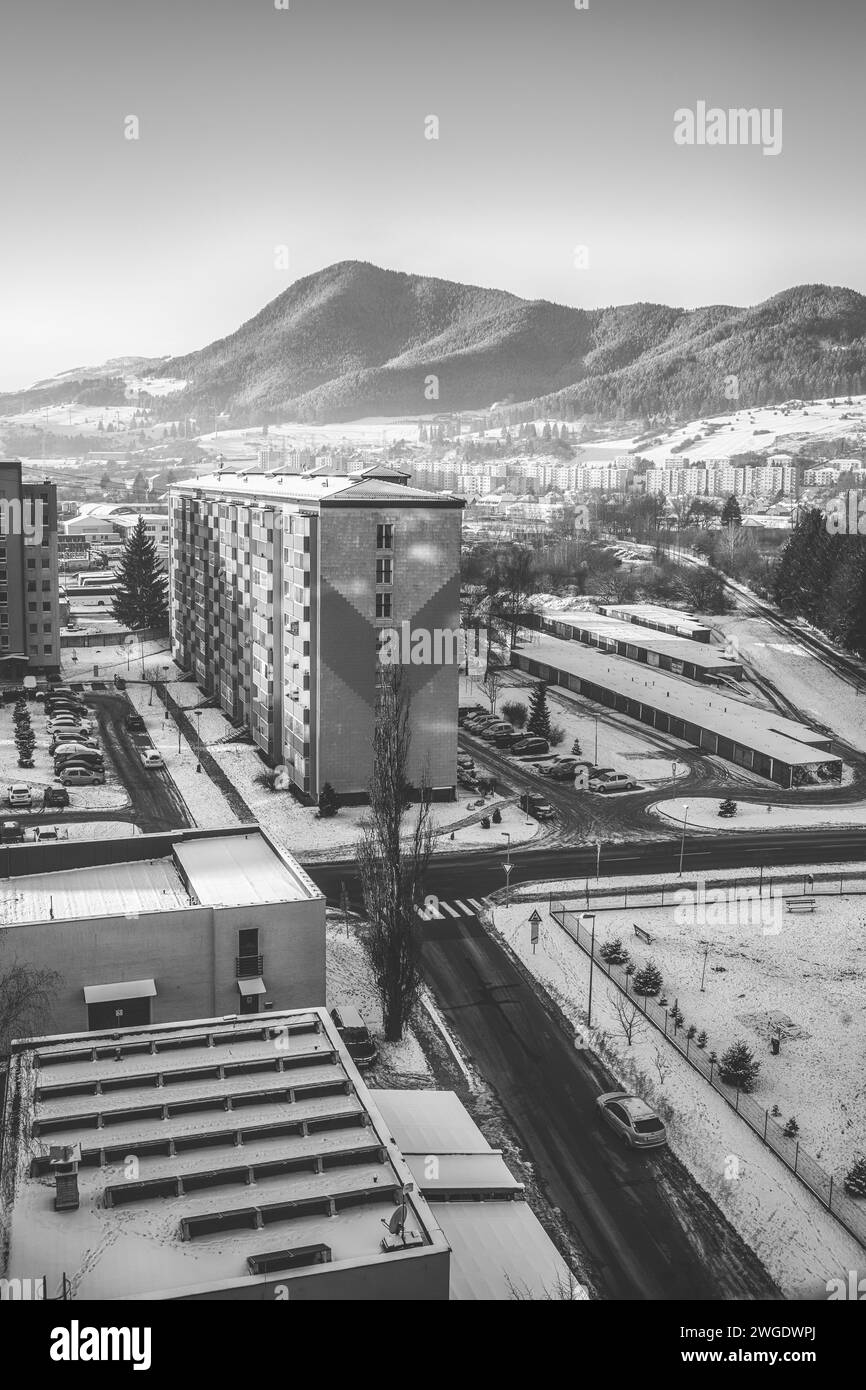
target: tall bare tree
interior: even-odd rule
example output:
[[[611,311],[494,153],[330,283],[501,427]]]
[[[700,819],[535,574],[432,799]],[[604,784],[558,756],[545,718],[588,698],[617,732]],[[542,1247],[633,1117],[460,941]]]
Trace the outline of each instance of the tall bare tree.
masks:
[[[420,986],[421,927],[416,908],[423,902],[423,886],[434,841],[427,778],[423,776],[417,812],[408,818],[413,790],[408,778],[408,764],[411,741],[410,699],[402,668],[396,664],[382,666],[373,747],[373,773],[370,788],[370,808],[356,849],[368,925],[361,935],[381,1001],[385,1038],[391,1041],[400,1040],[418,997]],[[407,829],[404,820],[413,820]]]
[[[0,966],[0,1068],[5,1063],[12,1039],[38,1034],[43,1027],[53,998],[61,983],[61,976],[53,970],[36,969],[14,959],[7,967]]]

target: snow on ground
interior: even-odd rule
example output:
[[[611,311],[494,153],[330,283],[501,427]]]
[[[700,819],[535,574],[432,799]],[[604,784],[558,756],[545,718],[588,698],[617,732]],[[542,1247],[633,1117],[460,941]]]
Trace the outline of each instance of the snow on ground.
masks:
[[[155,694],[151,702],[151,685],[129,683],[125,691],[135,709],[143,715],[150,739],[163,757],[167,771],[173,780],[195,823],[202,828],[217,828],[237,823],[238,819],[221,792],[204,771],[196,773],[197,759],[196,754],[182,734],[178,738],[178,729],[173,719],[166,717],[166,709]]]
[[[131,635],[123,645],[116,642],[100,646],[81,646],[63,649],[61,667],[63,677],[66,682],[89,682],[95,679],[112,679],[116,673],[124,679],[137,680],[142,679],[142,665],[149,678],[163,679],[167,669],[169,676],[177,673],[171,659],[170,648],[165,640],[155,640],[142,643]],[[94,676],[94,666],[99,669]]]
[[[647,447],[638,447],[636,452],[658,464],[667,462],[669,458],[687,459],[691,463],[748,452],[784,452],[796,443],[819,437],[848,436],[866,427],[866,397],[858,396],[850,406],[840,397],[834,405],[829,398],[786,410],[771,406],[710,417],[686,423],[666,433],[661,443]],[[677,453],[673,452],[676,447],[699,435],[703,436]]]
[[[398,1072],[427,1076],[430,1071],[425,1055],[414,1033],[409,1029],[400,1043],[386,1042],[382,1036],[382,1011],[367,959],[358,936],[355,921],[350,916],[348,936],[342,914],[329,911],[326,931],[327,977],[326,995],[328,1009],[343,1004],[352,1004],[356,1006],[376,1039],[380,1054],[380,1062]]]
[[[95,821],[78,822],[58,819],[55,823],[59,840],[105,840],[131,837],[140,832],[134,823],[127,821]],[[26,832],[26,838],[36,838],[35,830]]]
[[[672,742],[668,748],[666,737],[658,736],[654,744],[638,727],[630,728],[624,720],[621,724],[600,709],[597,719],[591,704],[549,687],[548,700],[552,724],[562,726],[566,737],[554,751],[560,755],[570,754],[575,737],[579,740],[583,756],[599,766],[610,767],[643,783],[669,782],[675,777],[688,776],[689,766],[678,754],[678,746]],[[506,703],[517,701],[529,708],[529,697],[533,682],[503,686],[497,696],[497,712],[501,712]],[[490,706],[480,684],[461,676],[460,704],[480,704],[486,710]]]
[[[698,870],[689,866],[682,880],[673,880],[669,872],[655,874],[643,871],[637,880],[634,876],[594,876],[514,884],[511,897],[531,902],[558,896],[584,896],[588,889],[594,903],[605,903],[617,907],[626,894],[628,904],[652,904],[659,901],[662,890],[668,895],[674,887],[697,884],[714,885],[735,882],[792,883],[801,884],[805,875],[811,874],[814,879],[814,892],[840,893],[845,884],[853,885],[866,877],[866,863],[836,863],[838,864],[766,866],[761,871],[755,866],[717,870]],[[647,888],[647,893],[636,892],[636,885]]]
[[[826,1280],[862,1266],[863,1250],[833,1218],[654,1028],[642,1020],[627,1046],[613,1008],[614,986],[597,972],[593,996],[592,1050],[600,1052],[623,1086],[636,1091],[664,1111],[672,1148],[757,1254],[787,1298],[824,1298]],[[762,997],[752,972],[778,986],[783,1008],[810,1036],[783,1042],[781,1056],[771,1059],[753,1023],[751,1036],[764,1066],[758,1096],[772,1105],[775,1093],[786,1116],[795,1109],[805,1136],[814,1129],[823,1136],[825,1167],[831,1148],[853,1150],[856,1123],[863,1129],[864,1095],[860,1072],[851,1077],[851,1057],[862,1055],[864,947],[854,944],[866,913],[854,900],[834,917],[821,915],[820,926],[836,948],[859,957],[859,1000],[853,982],[834,977],[832,968],[823,964],[820,938],[811,939],[808,922],[796,922],[778,938],[743,934],[717,950],[716,959],[726,961],[727,975],[713,974],[707,1027],[712,1047],[748,1033],[737,1015],[761,1012]],[[531,951],[528,904],[494,909],[494,928],[584,1034],[590,961],[545,912],[535,955]],[[655,953],[669,981],[670,998],[677,992],[687,1020],[698,1021],[700,965],[704,954],[690,932],[677,929],[672,918]],[[670,1068],[661,1083],[655,1061],[657,1049]],[[632,927],[626,913],[616,929],[624,939]],[[603,933],[614,934],[614,918],[604,918]],[[832,1080],[826,1078],[820,1059],[833,1067]],[[834,1029],[844,1029],[845,1051]],[[852,1052],[855,1029],[861,1045]],[[652,932],[647,913],[640,920]],[[735,998],[742,985],[746,1000]]]
[[[715,831],[729,831],[763,829],[793,829],[866,825],[866,802],[845,806],[820,805],[806,806],[781,805],[771,802],[764,803],[740,802],[735,816],[729,818],[719,817],[718,810],[721,798],[694,798],[687,802],[683,799],[672,799],[652,804],[647,810],[663,819],[681,826],[688,806],[688,829],[703,828]]]
[[[830,727],[851,746],[866,752],[866,697],[824,665],[804,646],[780,633],[778,629],[762,619],[736,612],[725,616],[710,619],[711,626],[735,641],[742,659],[795,703],[804,720],[823,728]]]

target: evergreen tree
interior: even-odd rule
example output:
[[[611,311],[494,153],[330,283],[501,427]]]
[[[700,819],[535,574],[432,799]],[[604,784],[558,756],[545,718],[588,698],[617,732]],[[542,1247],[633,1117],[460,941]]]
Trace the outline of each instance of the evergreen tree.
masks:
[[[168,619],[167,579],[160,566],[154,542],[148,537],[143,517],[139,517],[137,524],[125,542],[120,565],[118,590],[113,603],[113,614],[125,626],[133,630],[141,628],[166,628]]]
[[[754,1059],[753,1053],[744,1041],[738,1041],[730,1046],[720,1059],[719,1068],[719,1075],[726,1084],[734,1086],[745,1092],[751,1091],[756,1083],[761,1064]]]
[[[318,814],[320,818],[330,818],[337,814],[340,807],[340,802],[338,794],[330,783],[326,781],[319,796],[318,807]]]
[[[654,962],[649,961],[646,965],[635,973],[633,980],[633,988],[636,993],[646,996],[652,996],[658,994],[662,986],[663,980],[661,971]]]
[[[845,1190],[853,1197],[866,1197],[866,1158],[862,1154],[858,1154],[852,1167],[847,1174],[844,1181]]]
[[[731,525],[739,527],[743,521],[739,504],[735,496],[730,495],[724,505],[721,516],[721,521],[723,528]]]
[[[547,685],[543,682],[538,682],[533,689],[530,696],[530,707],[527,725],[527,733],[533,736],[542,738],[549,739],[551,730],[549,710],[547,703]]]

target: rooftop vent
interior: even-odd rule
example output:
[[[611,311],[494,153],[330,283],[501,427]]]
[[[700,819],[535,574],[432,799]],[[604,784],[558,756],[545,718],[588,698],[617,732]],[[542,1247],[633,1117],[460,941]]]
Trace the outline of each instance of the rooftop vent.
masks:
[[[78,1168],[81,1161],[81,1146],[79,1142],[69,1145],[50,1146],[49,1157],[50,1168],[55,1178],[55,1211],[78,1210],[80,1204],[78,1182]]]

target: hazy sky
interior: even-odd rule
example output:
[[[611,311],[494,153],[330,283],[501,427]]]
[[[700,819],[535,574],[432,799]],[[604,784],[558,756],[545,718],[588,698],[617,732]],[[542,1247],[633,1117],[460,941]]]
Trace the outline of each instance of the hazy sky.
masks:
[[[863,290],[866,0],[593,0],[585,12],[564,0],[292,0],[286,12],[259,0],[4,0],[0,28],[4,60],[0,92],[0,388],[15,388],[59,370],[125,353],[159,355],[190,350],[231,331],[294,280],[334,261],[353,258],[586,306],[644,300],[681,304],[752,303],[794,283],[825,281]],[[783,148],[776,158],[753,146],[681,147],[673,143],[674,111],[704,101],[711,106],[783,109]],[[124,139],[124,119],[133,114],[141,121],[138,141]],[[289,270],[274,268],[274,247],[289,246]],[[426,116],[439,117],[439,140],[425,140]],[[588,247],[589,268],[574,268],[577,245]]]

